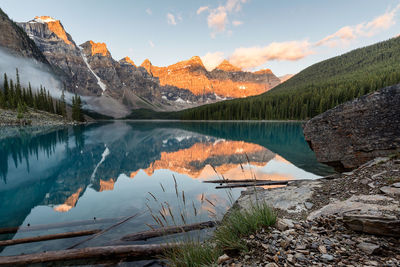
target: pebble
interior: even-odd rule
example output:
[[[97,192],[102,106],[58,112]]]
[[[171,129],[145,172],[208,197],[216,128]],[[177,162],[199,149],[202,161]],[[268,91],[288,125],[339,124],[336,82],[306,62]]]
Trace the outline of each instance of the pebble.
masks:
[[[222,264],[222,263],[227,261],[231,258],[226,254],[224,254],[218,258],[217,262],[218,264]]]
[[[379,247],[378,245],[366,242],[361,242],[361,243],[357,245],[357,247],[367,254],[370,255],[376,252],[376,251]]]
[[[326,247],[324,245],[320,245],[318,248],[319,252],[322,254],[326,254],[327,252]]]
[[[306,208],[307,209],[311,209],[313,207],[313,203],[309,202],[304,202],[304,204]]]
[[[305,261],[305,258],[303,254],[298,252],[295,254],[295,258],[299,261]]]
[[[333,261],[334,259],[334,257],[332,255],[328,254],[324,254],[320,257],[324,260],[329,261]]]
[[[294,228],[294,225],[292,220],[288,219],[278,219],[276,223],[275,227],[280,230],[283,231],[293,228]]]

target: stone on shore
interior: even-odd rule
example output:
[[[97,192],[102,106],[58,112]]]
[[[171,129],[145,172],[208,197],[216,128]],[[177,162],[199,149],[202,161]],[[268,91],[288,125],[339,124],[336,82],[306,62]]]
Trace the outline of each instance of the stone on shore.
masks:
[[[358,167],[364,163],[377,157],[390,155],[400,151],[400,84],[388,87],[345,103],[327,111],[313,118],[306,123],[304,127],[304,131],[305,139],[316,154],[318,161],[328,164],[339,170],[353,169]]]

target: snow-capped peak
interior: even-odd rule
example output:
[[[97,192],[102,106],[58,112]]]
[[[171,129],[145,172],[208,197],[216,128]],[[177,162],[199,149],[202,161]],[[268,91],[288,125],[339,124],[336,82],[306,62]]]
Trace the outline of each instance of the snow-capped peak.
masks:
[[[46,23],[58,21],[53,18],[49,16],[36,16],[34,19],[34,21],[41,23]]]

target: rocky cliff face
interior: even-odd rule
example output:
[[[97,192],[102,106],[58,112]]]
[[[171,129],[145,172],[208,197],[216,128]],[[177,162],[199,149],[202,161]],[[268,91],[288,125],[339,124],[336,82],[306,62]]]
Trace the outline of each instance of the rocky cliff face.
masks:
[[[140,65],[147,70],[149,74],[159,78],[161,85],[165,86],[169,85],[188,90],[195,95],[207,96],[211,100],[220,100],[226,98],[234,98],[243,97],[260,94],[270,89],[281,82],[270,70],[264,70],[256,72],[246,72],[232,65],[226,59],[211,72],[207,71],[199,57],[195,56],[188,60],[179,62],[167,67],[161,67],[153,66],[149,60],[146,60]],[[215,98],[210,98],[211,94]]]
[[[207,71],[199,57],[194,57],[167,67],[161,67],[153,66],[149,60],[145,60],[139,68],[128,56],[118,61],[114,60],[105,43],[99,43],[88,41],[78,46],[64,28],[60,21],[47,16],[40,16],[28,22],[19,24],[34,42],[28,39],[31,44],[36,45],[44,55],[46,60],[59,71],[61,80],[65,83],[68,91],[87,96],[94,96],[90,98],[91,104],[96,106],[96,111],[117,117],[127,115],[130,109],[145,108],[159,111],[168,110],[178,110],[231,98],[242,97],[263,93],[279,83],[279,79],[269,70],[264,70],[253,73],[244,71],[232,65],[226,60],[211,72]],[[114,110],[118,112],[110,112]]]
[[[19,26],[11,20],[8,17],[0,8],[0,47],[2,47],[12,54],[19,56],[36,59],[40,62],[48,64],[46,58],[40,50],[35,44]]]
[[[333,166],[339,170],[353,169],[376,157],[389,155],[400,151],[400,84],[393,86],[384,88],[378,91],[340,105],[317,116],[306,123],[304,129],[304,135],[311,148],[314,150],[319,161]]]
[[[49,62],[54,66],[58,67],[63,73],[63,79],[69,91],[78,93],[84,95],[101,95],[102,89],[95,75],[90,71],[80,50],[71,37],[65,30],[63,26],[59,21],[47,16],[42,16],[25,23],[18,23],[35,43],[44,54]]]

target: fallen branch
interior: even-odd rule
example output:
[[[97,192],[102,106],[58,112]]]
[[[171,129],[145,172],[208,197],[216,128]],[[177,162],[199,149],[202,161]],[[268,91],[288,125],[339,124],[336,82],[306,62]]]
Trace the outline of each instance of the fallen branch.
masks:
[[[0,234],[6,234],[20,232],[35,231],[52,229],[68,227],[79,226],[95,224],[104,224],[114,222],[119,220],[123,218],[105,218],[103,219],[95,219],[78,221],[68,222],[50,224],[44,225],[40,225],[21,227],[14,227],[0,228]]]
[[[90,237],[84,240],[79,242],[68,248],[68,249],[72,249],[82,244],[99,236],[116,227],[139,215],[141,213],[137,213],[133,215],[128,217],[121,221],[113,225]]]
[[[187,232],[195,230],[199,230],[213,227],[217,225],[217,222],[213,221],[207,221],[205,222],[197,223],[179,226],[173,226],[165,227],[153,230],[145,231],[132,234],[126,235],[121,238],[122,241],[133,241],[146,240],[152,238],[157,237],[174,234],[178,233]]]
[[[97,229],[93,230],[89,230],[73,232],[60,233],[58,234],[47,235],[32,237],[23,238],[10,240],[0,241],[0,246],[8,246],[25,243],[29,243],[43,241],[58,239],[70,238],[95,234],[101,231],[100,229]]]
[[[214,187],[217,189],[230,188],[245,187],[258,186],[275,185],[284,185],[288,184],[289,181],[270,181],[266,182],[256,182],[248,183],[234,184],[230,184]]]
[[[221,180],[207,180],[202,182],[205,183],[217,183],[221,184],[226,183],[248,183],[253,182],[251,183],[258,182],[269,182],[272,180],[261,180],[247,179],[233,180],[227,179],[223,180],[219,179]]]
[[[94,262],[120,259],[129,260],[152,259],[162,254],[165,250],[173,248],[179,245],[179,243],[173,243],[169,244],[136,245],[118,246],[114,246],[94,247],[79,249],[75,249],[55,251],[24,255],[12,256],[0,256],[0,266],[32,265],[33,264],[57,263],[64,265],[79,265],[83,260],[86,265],[90,261],[96,261]]]

